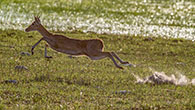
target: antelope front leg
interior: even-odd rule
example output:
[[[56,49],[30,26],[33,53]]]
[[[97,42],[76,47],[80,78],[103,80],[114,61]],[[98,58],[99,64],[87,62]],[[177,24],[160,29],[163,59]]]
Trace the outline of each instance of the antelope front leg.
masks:
[[[44,53],[45,58],[52,58],[52,56],[47,56],[47,49],[48,45],[46,43],[45,45],[45,55]]]
[[[43,39],[42,37],[37,43],[32,46],[31,50],[32,56],[34,53],[33,51],[34,49]]]

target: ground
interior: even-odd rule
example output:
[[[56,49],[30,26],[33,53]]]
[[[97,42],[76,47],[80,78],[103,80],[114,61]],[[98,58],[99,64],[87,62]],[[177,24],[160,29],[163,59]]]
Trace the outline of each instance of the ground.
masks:
[[[152,74],[149,68],[153,68],[157,71],[163,71],[168,75],[180,73],[191,79],[195,78],[195,45],[191,40],[179,39],[161,38],[149,36],[150,37],[121,35],[113,35],[89,33],[84,33],[76,31],[72,32],[54,32],[74,38],[83,39],[98,38],[103,40],[105,45],[105,51],[114,51],[124,60],[136,65],[138,67],[127,67],[123,66],[124,70],[116,68],[110,59],[104,59],[96,61],[92,61],[86,57],[71,57],[65,54],[59,53],[51,49],[48,50],[48,55],[53,56],[52,60],[44,58],[44,41],[34,49],[34,55],[24,54],[26,53],[30,53],[31,46],[37,42],[41,37],[38,32],[27,33],[17,30],[0,30],[0,101],[0,109],[194,109],[195,107],[195,93],[194,95],[195,86],[191,85],[182,86],[178,86],[167,84],[162,85],[148,84],[135,84],[136,80],[131,73],[144,77]]]

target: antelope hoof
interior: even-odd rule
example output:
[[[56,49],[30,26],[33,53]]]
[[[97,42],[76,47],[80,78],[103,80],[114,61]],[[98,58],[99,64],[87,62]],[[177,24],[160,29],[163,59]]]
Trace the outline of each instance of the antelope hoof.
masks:
[[[129,64],[129,62],[122,62],[122,64]]]
[[[116,66],[118,67],[117,68],[122,69],[124,68],[120,66]]]
[[[48,59],[53,58],[52,56],[46,56],[44,57]]]
[[[33,50],[34,48],[31,49],[31,54],[33,55],[34,54]]]
[[[34,53],[32,50],[31,52],[32,56]]]

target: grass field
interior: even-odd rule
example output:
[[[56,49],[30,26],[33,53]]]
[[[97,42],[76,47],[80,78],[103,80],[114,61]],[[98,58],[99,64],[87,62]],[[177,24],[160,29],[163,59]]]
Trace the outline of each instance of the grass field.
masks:
[[[152,74],[148,67],[153,68],[158,71],[163,71],[169,75],[179,72],[185,75],[190,79],[195,78],[195,59],[194,41],[180,39],[174,39],[152,38],[153,41],[147,40],[147,38],[141,37],[130,36],[102,35],[89,33],[85,34],[78,32],[65,33],[65,35],[81,39],[100,38],[105,42],[105,51],[114,51],[118,53],[120,57],[134,64],[141,65],[137,67],[124,67],[123,71],[115,67],[113,63],[108,59],[96,61],[91,61],[86,57],[81,57],[71,58],[64,54],[58,53],[50,49],[48,54],[55,58],[48,60],[44,58],[44,43],[41,43],[35,50],[35,55],[30,56],[21,54],[23,52],[30,52],[31,46],[42,37],[37,33],[26,33],[22,31],[12,30],[7,30],[5,31],[0,31],[0,40],[1,38],[0,47],[0,67],[1,71],[0,78],[0,96],[1,108],[14,109],[62,109],[60,108],[69,109],[125,109],[134,108],[145,109],[149,108],[154,109],[193,109],[195,106],[195,93],[194,95],[195,86],[191,85],[184,86],[164,85],[142,84],[135,84],[136,79],[130,74],[133,73],[142,77]],[[28,70],[18,70],[15,66],[22,65],[28,68]],[[5,80],[16,80],[16,83],[10,82],[10,83]],[[123,90],[129,91],[124,94],[119,92]]]
[[[132,74],[138,75],[143,78],[152,74],[150,68],[160,72],[162,71],[169,75],[183,74],[190,80],[195,78],[195,59],[194,28],[193,15],[195,7],[195,2],[188,0],[183,0],[186,2],[176,2],[169,0],[157,1],[153,0],[144,2],[146,0],[138,0],[134,1],[128,0],[115,0],[115,3],[111,0],[59,0],[57,3],[52,0],[29,0],[24,2],[24,0],[1,0],[0,3],[0,110],[23,110],[30,109],[34,110],[75,109],[91,110],[96,109],[101,109],[105,110],[112,109],[166,109],[191,110],[195,109],[195,86],[191,84],[182,86],[177,86],[169,84],[155,85],[157,84],[136,84],[136,79]],[[25,33],[24,30],[33,20],[33,15],[41,14],[42,24],[48,28],[52,32],[68,36],[72,38],[85,39],[98,38],[103,40],[105,45],[105,51],[114,51],[124,60],[136,65],[138,67],[127,67],[123,66],[123,70],[116,68],[110,59],[105,59],[96,61],[92,61],[86,57],[71,57],[65,54],[60,53],[48,48],[48,55],[54,57],[51,59],[44,59],[44,42],[42,42],[34,49],[35,55],[30,54],[31,47],[42,37],[38,32]]]

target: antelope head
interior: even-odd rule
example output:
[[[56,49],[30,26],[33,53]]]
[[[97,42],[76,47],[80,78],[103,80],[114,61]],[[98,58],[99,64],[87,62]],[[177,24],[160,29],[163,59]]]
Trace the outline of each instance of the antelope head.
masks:
[[[34,31],[38,30],[41,25],[41,21],[40,21],[39,17],[34,17],[35,21],[29,26],[24,30],[27,32]]]

